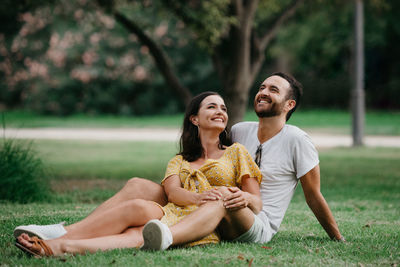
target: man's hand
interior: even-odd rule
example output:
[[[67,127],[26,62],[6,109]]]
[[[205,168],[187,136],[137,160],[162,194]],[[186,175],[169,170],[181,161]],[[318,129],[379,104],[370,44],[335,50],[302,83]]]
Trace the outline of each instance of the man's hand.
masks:
[[[213,188],[213,189],[206,191],[205,192],[196,194],[196,200],[195,202],[197,206],[199,206],[206,203],[208,201],[213,201],[217,200],[222,199],[222,193],[217,190],[218,189]]]
[[[345,238],[342,236],[341,237],[337,239],[337,238],[332,239],[338,242],[346,242]]]
[[[232,193],[224,197],[224,204],[225,208],[231,211],[233,211],[248,207],[249,203],[249,193],[241,190],[237,187],[228,187],[228,190]]]

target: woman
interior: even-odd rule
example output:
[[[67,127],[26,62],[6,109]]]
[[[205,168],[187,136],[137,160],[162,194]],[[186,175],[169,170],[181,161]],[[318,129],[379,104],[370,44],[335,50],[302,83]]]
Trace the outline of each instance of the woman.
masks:
[[[257,184],[257,189],[250,193],[256,195],[255,200],[258,211],[261,207],[261,203],[258,186],[261,179],[261,174],[251,157],[242,145],[236,144],[231,145],[226,132],[226,128],[228,117],[226,108],[223,99],[215,92],[205,92],[193,98],[185,114],[181,139],[180,153],[170,161],[163,184],[170,203],[163,207],[154,202],[138,199],[128,201],[118,206],[69,226],[68,232],[60,238],[44,241],[26,234],[21,234],[17,239],[16,246],[29,253],[38,256],[61,255],[68,252],[73,254],[120,248],[139,247],[144,243],[141,232],[145,223],[152,219],[161,219],[169,225],[175,223],[207,201],[218,200],[221,196],[217,186],[238,186],[244,188],[255,188],[243,185],[246,183]],[[219,241],[218,236],[214,233],[194,244],[202,244]]]

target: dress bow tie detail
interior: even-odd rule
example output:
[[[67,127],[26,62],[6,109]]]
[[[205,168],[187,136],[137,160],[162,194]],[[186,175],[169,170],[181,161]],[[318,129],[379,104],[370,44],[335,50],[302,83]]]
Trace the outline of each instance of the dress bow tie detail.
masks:
[[[190,191],[194,191],[198,193],[200,193],[211,189],[212,188],[203,172],[202,171],[197,169],[193,169],[189,170],[185,169],[184,171],[189,174],[187,179],[185,179],[183,186],[186,189]]]

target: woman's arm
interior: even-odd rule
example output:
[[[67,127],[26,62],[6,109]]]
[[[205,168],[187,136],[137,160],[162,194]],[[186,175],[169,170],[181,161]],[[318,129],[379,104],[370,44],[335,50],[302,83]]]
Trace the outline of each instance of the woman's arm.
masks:
[[[242,177],[242,190],[237,187],[230,187],[229,190],[233,193],[228,196],[224,198],[224,204],[227,209],[232,210],[236,210],[247,207],[251,209],[256,215],[261,211],[262,207],[262,203],[259,184],[256,178],[250,177]]]
[[[163,183],[164,189],[168,198],[168,201],[181,206],[190,205],[199,205],[203,204],[207,201],[217,200],[221,198],[221,193],[214,189],[201,193],[191,192],[183,188],[180,179],[177,175],[171,175],[165,179]]]

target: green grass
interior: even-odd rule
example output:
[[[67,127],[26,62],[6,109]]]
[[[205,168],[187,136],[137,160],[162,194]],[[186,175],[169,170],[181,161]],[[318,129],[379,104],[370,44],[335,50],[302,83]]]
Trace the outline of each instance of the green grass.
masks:
[[[5,111],[5,116],[7,127],[29,128],[30,127],[48,127],[93,128],[100,127],[105,128],[128,127],[153,127],[180,128],[183,114],[171,115],[163,115],[135,117],[104,115],[99,116],[81,115],[75,115],[64,117],[44,116],[22,111]],[[351,115],[348,111],[338,110],[300,110],[295,112],[290,120],[290,123],[305,129],[329,133],[348,134],[351,132]],[[400,135],[400,111],[371,111],[366,113],[366,120],[365,133],[369,135]],[[256,114],[251,110],[246,113],[245,120],[257,120]]]
[[[112,196],[115,191],[121,187],[128,178],[135,177],[143,177],[157,182],[161,181],[164,176],[166,167],[168,162],[178,151],[178,145],[174,142],[132,142],[110,141],[101,142],[91,141],[69,141],[35,140],[35,148],[47,168],[52,180],[52,187],[58,191],[57,197],[58,201],[67,202],[79,201],[91,203]]]
[[[49,192],[48,181],[44,167],[41,160],[32,148],[32,143],[19,140],[0,138],[0,200],[7,200],[22,203],[44,200],[48,200]]]
[[[264,245],[256,244],[239,244],[223,243],[218,245],[185,249],[175,249],[164,252],[143,252],[136,249],[117,250],[76,257],[67,257],[63,260],[55,259],[29,259],[13,246],[12,230],[16,225],[30,223],[53,223],[61,221],[72,223],[84,217],[107,195],[100,195],[95,204],[75,198],[76,191],[65,192],[74,202],[57,201],[50,204],[31,204],[23,205],[3,202],[0,206],[0,265],[11,266],[22,265],[79,266],[142,266],[220,266],[224,265],[241,266],[280,266],[398,266],[400,262],[400,163],[400,149],[392,148],[334,148],[320,151],[321,167],[321,189],[331,208],[342,232],[348,242],[344,244],[330,241],[305,203],[301,188],[298,188],[279,231],[270,243]],[[103,172],[101,165],[105,163],[108,157],[130,163],[126,159],[128,152],[139,144],[126,142],[127,151],[118,155],[113,154],[124,147],[122,143],[102,143],[97,146],[93,143],[74,142],[68,143],[66,147],[76,147],[77,151],[81,148],[82,157],[72,160],[67,157],[78,157],[79,153],[63,148],[56,142],[50,142],[46,145],[44,141],[37,146],[43,155],[49,153],[44,162],[53,161],[53,166],[62,161],[71,162],[59,169],[77,168],[74,161],[81,161],[82,168],[92,169],[99,173]],[[157,143],[152,146],[148,143],[143,143],[142,151],[146,151],[145,145],[149,145],[148,155],[155,155],[154,151],[168,150],[174,153],[174,143]],[[97,168],[85,161],[85,149],[94,155],[104,157],[104,162],[100,162]],[[133,176],[142,169],[141,164],[133,164],[145,154],[133,153],[131,159],[131,172],[128,177]],[[154,178],[159,175],[159,171],[153,166],[149,171]],[[102,179],[111,183],[122,179],[110,177]],[[154,160],[164,161],[167,155],[156,155]],[[59,159],[52,158],[52,151],[60,151]],[[94,188],[94,192],[103,190]],[[79,190],[84,194],[89,191]]]
[[[87,115],[81,114],[62,117],[35,114],[31,112],[23,111],[4,111],[7,128],[15,127],[20,128],[55,127],[78,128],[94,128],[98,127],[111,128],[143,127],[149,127],[154,128],[158,127],[169,128],[177,128],[181,127],[181,123],[183,118],[183,114],[171,115],[143,116],[131,117],[127,116],[107,115]]]
[[[77,141],[35,140],[35,148],[48,168],[53,178],[60,179],[89,179],[93,178],[108,179],[126,179],[133,176],[140,177],[145,177],[159,182],[163,177],[167,163],[177,152],[178,148],[176,142],[142,142],[134,141],[130,142],[116,141],[106,141],[102,142],[90,141]]]

